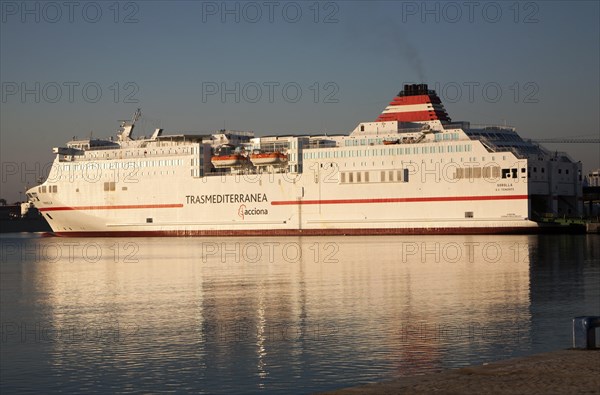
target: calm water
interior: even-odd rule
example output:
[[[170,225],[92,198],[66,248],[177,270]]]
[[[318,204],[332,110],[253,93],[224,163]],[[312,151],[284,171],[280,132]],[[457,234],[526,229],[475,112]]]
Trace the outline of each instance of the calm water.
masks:
[[[571,347],[571,319],[576,315],[600,314],[600,236],[576,236],[449,236],[445,237],[211,238],[62,239],[10,234],[0,238],[1,393],[115,392],[284,393],[310,393],[405,375],[411,375]]]

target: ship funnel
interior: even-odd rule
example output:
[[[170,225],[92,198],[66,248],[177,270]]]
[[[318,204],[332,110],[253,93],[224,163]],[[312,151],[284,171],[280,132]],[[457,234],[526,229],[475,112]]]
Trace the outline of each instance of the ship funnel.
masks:
[[[403,89],[383,111],[376,120],[378,122],[395,121],[402,122],[426,122],[437,121],[450,123],[451,121],[441,101],[436,92],[428,89],[428,84],[404,84]]]

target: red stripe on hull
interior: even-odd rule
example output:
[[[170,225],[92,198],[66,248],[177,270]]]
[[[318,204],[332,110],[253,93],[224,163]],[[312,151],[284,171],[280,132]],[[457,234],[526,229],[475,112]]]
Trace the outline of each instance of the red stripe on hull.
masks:
[[[141,209],[164,208],[182,208],[184,204],[158,204],[154,205],[129,205],[95,206],[82,206],[68,207],[70,206],[62,207],[51,207],[41,208],[38,210],[42,212],[49,211],[60,211],[83,210],[101,210],[124,209]]]
[[[550,233],[584,233],[586,228],[561,226],[541,225],[537,227],[477,227],[451,228],[447,227],[433,228],[386,228],[364,229],[281,229],[259,230],[203,230],[181,231],[131,231],[97,232],[55,232],[54,235],[64,237],[204,237],[214,236],[221,237],[264,236],[361,236],[368,235],[372,236],[383,235],[460,235],[483,234],[527,234]]]
[[[310,204],[337,204],[360,203],[384,203],[407,202],[454,201],[477,200],[494,200],[527,199],[528,195],[510,195],[506,196],[478,196],[456,197],[442,197],[420,198],[393,198],[371,199],[350,199],[328,200],[314,200],[292,201],[276,201],[270,203],[273,205]],[[173,208],[182,208],[184,204],[157,204],[155,205],[117,205],[107,206],[77,206],[51,207],[41,208],[38,210],[42,212],[51,211],[66,211],[89,210],[133,209]]]
[[[296,205],[319,204],[340,204],[375,203],[389,203],[412,202],[427,202],[450,201],[473,201],[506,200],[513,200],[528,199],[528,195],[508,195],[504,196],[475,196],[453,197],[436,197],[414,198],[391,198],[369,199],[343,199],[321,200],[304,200],[282,201],[272,201],[270,205]]]

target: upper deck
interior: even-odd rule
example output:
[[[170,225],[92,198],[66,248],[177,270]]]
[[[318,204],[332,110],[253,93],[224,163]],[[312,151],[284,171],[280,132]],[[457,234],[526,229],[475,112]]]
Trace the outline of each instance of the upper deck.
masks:
[[[351,133],[255,136],[254,132],[248,131],[220,130],[212,133],[200,134],[187,133],[163,135],[163,129],[156,129],[150,138],[133,136],[136,121],[142,116],[138,108],[131,121],[121,121],[116,138],[102,139],[71,140],[63,147],[53,148],[60,162],[73,162],[123,160],[141,160],[154,157],[202,155],[196,159],[211,167],[210,157],[222,155],[226,152],[248,158],[255,152],[283,154],[290,158],[298,157],[302,151],[307,158],[335,157],[339,155],[315,155],[309,153],[315,150],[347,150],[359,147],[388,146],[402,147],[422,145],[443,147],[454,142],[475,144],[481,146],[489,153],[509,152],[520,159],[557,157],[559,153],[552,153],[528,140],[521,139],[513,127],[493,125],[472,125],[468,122],[452,122],[445,112],[438,96],[424,84],[406,86],[374,122],[361,122]],[[421,154],[453,152],[442,148],[427,148],[420,150],[410,150]],[[286,171],[287,167],[280,166],[279,171]],[[219,173],[229,166],[220,166]],[[560,156],[569,159],[562,152]]]

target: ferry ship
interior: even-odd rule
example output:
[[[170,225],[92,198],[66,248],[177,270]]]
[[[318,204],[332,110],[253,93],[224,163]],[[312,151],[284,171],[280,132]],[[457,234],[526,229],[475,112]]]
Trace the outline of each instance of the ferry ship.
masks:
[[[116,138],[75,140],[53,150],[56,155],[48,180],[26,192],[29,200],[43,213],[55,234],[61,236],[187,236],[417,234],[535,233],[554,227],[547,217],[574,216],[582,214],[582,167],[565,153],[553,152],[520,137],[512,127],[487,125],[478,126],[451,120],[437,94],[425,84],[405,85],[374,122],[361,122],[350,134],[280,135],[255,137],[253,132],[222,130],[209,134],[163,134],[163,129],[156,129],[151,137],[134,137],[133,132],[141,113],[139,109],[131,120],[121,122]]]

